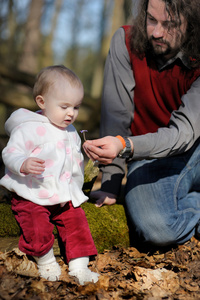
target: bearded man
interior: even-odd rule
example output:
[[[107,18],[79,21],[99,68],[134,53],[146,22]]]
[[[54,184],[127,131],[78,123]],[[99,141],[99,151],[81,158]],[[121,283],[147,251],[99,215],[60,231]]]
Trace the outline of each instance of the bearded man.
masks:
[[[125,209],[129,227],[131,243],[139,240],[143,245],[148,243],[161,246],[184,243],[194,235],[200,238],[200,124],[200,41],[199,37],[200,25],[200,0],[141,0],[139,12],[132,26],[125,26],[117,30],[113,37],[105,67],[104,86],[102,100],[101,125],[101,138],[93,141],[87,141],[84,145],[85,152],[93,160],[97,160],[101,163],[102,183],[100,191],[94,192],[90,195],[96,199],[96,205],[100,207],[104,204],[114,204],[120,192],[121,181],[125,174],[126,162],[128,167],[127,179],[125,191]]]

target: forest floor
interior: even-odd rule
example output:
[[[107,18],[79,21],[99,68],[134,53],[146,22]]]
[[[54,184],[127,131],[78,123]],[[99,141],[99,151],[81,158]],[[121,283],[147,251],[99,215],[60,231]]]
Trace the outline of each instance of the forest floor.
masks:
[[[68,267],[64,262],[60,254],[57,240],[55,240],[54,247],[54,251],[57,260],[61,267],[62,273],[58,281],[52,282],[42,279],[39,276],[36,264],[18,249],[18,238],[0,238],[0,300],[49,300],[53,299],[66,300],[76,299],[101,300],[122,300],[133,299],[156,300],[164,299],[187,300],[195,300],[200,299],[200,241],[194,238],[183,245],[171,248],[165,249],[148,250],[144,253],[133,247],[127,247],[127,248],[116,246],[111,250],[105,250],[97,256],[95,260],[91,261],[89,266],[91,270],[100,273],[99,281],[96,283],[88,283],[81,287],[74,278],[68,275]]]
[[[98,255],[95,260],[90,262],[90,269],[100,274],[99,280],[96,284],[90,283],[81,286],[75,281],[74,277],[68,276],[68,268],[60,256],[57,247],[55,250],[57,260],[61,267],[62,273],[58,282],[50,282],[39,277],[36,264],[17,248],[5,252],[0,252],[0,299],[8,300],[29,299],[34,300],[67,299],[112,300],[131,299],[146,299],[150,300],[155,299],[183,299],[187,300],[194,299],[200,299],[200,242],[193,238],[183,245],[163,251],[159,250],[150,253],[144,253],[140,252],[134,247],[127,248],[115,247],[111,250],[106,250]]]

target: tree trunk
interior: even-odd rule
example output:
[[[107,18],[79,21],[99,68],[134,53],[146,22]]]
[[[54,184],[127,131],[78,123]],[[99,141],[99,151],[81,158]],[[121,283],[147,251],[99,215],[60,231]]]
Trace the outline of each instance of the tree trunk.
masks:
[[[105,31],[105,25],[106,21],[105,20],[108,7],[110,3],[109,0],[104,0],[104,7],[102,12],[101,23],[101,40],[100,42],[101,46],[97,56],[97,61],[94,72],[92,85],[91,88],[91,95],[93,98],[97,98],[101,97],[102,88],[103,84],[103,76],[105,60],[108,53],[109,48],[111,39],[114,33],[120,26],[124,25],[128,22],[132,12],[132,0],[114,0],[113,12],[111,16],[111,29],[110,31],[106,36]]]
[[[103,79],[104,65],[107,54],[108,48],[107,38],[105,34],[105,29],[106,19],[105,21],[106,16],[106,12],[108,8],[109,2],[108,0],[104,0],[104,4],[101,16],[101,21],[100,26],[101,30],[100,35],[100,39],[99,43],[100,47],[97,55],[97,59],[94,72],[91,88],[91,96],[94,98],[99,98],[101,95],[102,87],[103,83]]]
[[[29,14],[26,25],[25,34],[25,39],[23,48],[20,61],[19,64],[19,69],[23,71],[28,71],[26,72],[34,73],[38,71],[38,59],[41,43],[40,23],[42,14],[42,10],[44,2],[44,0],[32,0],[30,4]]]
[[[46,37],[45,38],[43,49],[43,54],[41,58],[41,64],[40,62],[41,67],[45,67],[49,65],[53,64],[53,57],[52,44],[54,36],[55,31],[56,29],[57,23],[62,6],[63,2],[63,0],[55,0],[54,9],[54,13],[52,18],[50,32],[48,36]]]

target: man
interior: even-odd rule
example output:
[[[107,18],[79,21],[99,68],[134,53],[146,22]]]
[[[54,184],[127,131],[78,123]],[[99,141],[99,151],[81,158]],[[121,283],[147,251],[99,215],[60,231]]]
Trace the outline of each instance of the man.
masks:
[[[140,10],[133,26],[120,28],[114,35],[106,63],[102,104],[101,123],[101,139],[85,142],[84,147],[85,151],[90,158],[98,161],[105,166],[100,167],[103,173],[101,190],[91,194],[97,199],[96,206],[115,204],[120,191],[121,181],[125,173],[125,160],[129,161],[125,196],[125,208],[132,240],[136,233],[142,243],[149,243],[162,246],[183,243],[196,234],[200,234],[200,226],[198,227],[200,216],[200,128],[199,124],[200,116],[200,41],[199,37],[200,23],[200,0],[141,0]]]

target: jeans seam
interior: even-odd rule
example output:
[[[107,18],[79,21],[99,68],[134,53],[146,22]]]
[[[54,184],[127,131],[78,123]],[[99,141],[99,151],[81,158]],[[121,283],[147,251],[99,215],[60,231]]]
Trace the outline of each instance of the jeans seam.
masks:
[[[189,165],[191,164],[186,164],[186,168],[185,166],[184,170],[178,178],[174,188],[174,200],[175,206],[177,210],[177,212],[179,212],[178,207],[178,196],[177,198],[178,191],[180,184],[180,183],[186,174],[190,172],[199,162],[200,164],[200,159],[196,161],[195,162],[193,166]],[[188,209],[183,210],[185,211],[196,211],[196,209],[192,208],[188,208]]]

